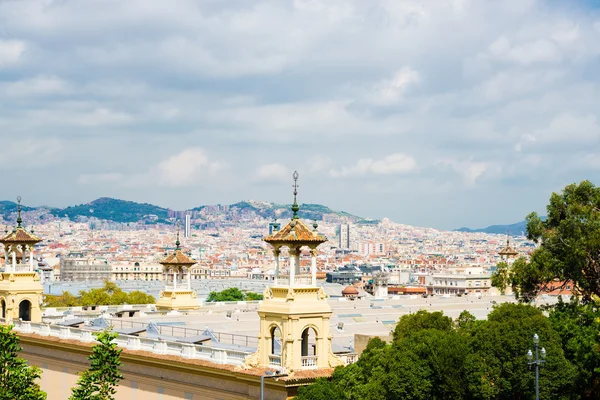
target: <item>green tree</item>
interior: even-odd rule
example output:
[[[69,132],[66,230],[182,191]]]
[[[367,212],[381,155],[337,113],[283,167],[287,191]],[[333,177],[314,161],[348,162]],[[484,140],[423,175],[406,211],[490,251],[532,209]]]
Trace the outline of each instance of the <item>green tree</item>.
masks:
[[[584,301],[589,302],[594,296],[600,296],[600,188],[596,187],[588,180],[566,186],[561,193],[552,193],[547,209],[547,217],[544,221],[535,212],[527,215],[527,237],[540,245],[532,254],[530,262],[522,261],[511,275],[511,283],[516,294],[528,299],[534,296],[546,285],[554,281],[571,282],[580,292]]]
[[[569,302],[563,302],[559,296],[559,302],[550,309],[549,318],[554,329],[559,335],[566,358],[577,368],[576,392],[581,394],[584,399],[600,399],[600,311],[594,302],[583,304],[575,297]]]
[[[394,340],[399,341],[417,331],[427,329],[435,329],[445,331],[451,331],[453,327],[453,322],[451,318],[443,315],[441,311],[431,313],[424,310],[420,310],[413,314],[407,314],[402,316],[396,326],[394,332]]]
[[[243,292],[239,289],[235,287],[229,288],[219,292],[212,291],[207,298],[207,302],[213,302],[234,301],[243,301],[245,297]]]
[[[492,274],[491,279],[491,286],[498,288],[501,294],[505,294],[506,289],[510,284],[510,269],[508,264],[504,260],[496,265],[496,271]]]
[[[247,292],[245,295],[244,300],[250,301],[254,301],[263,300],[263,296],[264,295],[253,292]]]
[[[533,348],[532,337],[536,332],[540,338],[540,346],[545,347],[547,354],[546,363],[540,370],[540,399],[574,399],[579,397],[573,389],[577,371],[564,355],[559,335],[553,330],[549,319],[543,315],[542,311],[529,305],[505,303],[497,307],[489,314],[487,322],[478,327],[472,340],[472,353],[465,364],[469,390],[475,398],[490,399],[531,399],[534,395],[534,372],[528,368],[526,354],[528,350]]]
[[[151,304],[155,303],[155,299],[153,296],[141,291],[133,291],[129,293],[128,293],[126,298],[126,302],[129,304]]]
[[[69,292],[64,291],[61,295],[57,296],[51,295],[45,295],[44,297],[45,307],[72,307],[81,305],[81,301],[78,297],[74,296]]]
[[[115,388],[123,377],[119,370],[121,365],[120,358],[121,351],[113,341],[118,336],[115,332],[103,331],[96,334],[97,344],[93,346],[92,353],[88,359],[91,361],[90,368],[82,373],[76,385],[72,390],[72,395],[69,400],[114,400],[113,396],[116,392]]]
[[[35,366],[28,366],[26,360],[18,357],[18,353],[21,349],[19,346],[19,339],[15,332],[12,330],[12,326],[6,326],[0,325],[0,400],[42,400],[46,399],[46,393],[41,390],[39,386],[35,381],[41,376],[41,370]]]

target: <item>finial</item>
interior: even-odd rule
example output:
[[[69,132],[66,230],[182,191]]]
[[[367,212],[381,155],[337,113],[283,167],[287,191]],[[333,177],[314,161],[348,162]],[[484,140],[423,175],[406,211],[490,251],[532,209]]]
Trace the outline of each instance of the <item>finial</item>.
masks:
[[[298,186],[297,183],[299,175],[297,171],[294,171],[293,175],[294,183],[293,187],[294,189],[293,193],[294,195],[294,202],[291,209],[292,209],[293,213],[293,219],[298,219],[298,215],[297,214],[300,208],[297,203],[296,196],[297,198],[297,190]]]
[[[21,196],[18,196],[17,199],[17,227],[21,227],[22,220],[21,215]]]
[[[177,231],[176,245],[176,250],[180,250],[179,232],[179,228]]]
[[[313,228],[315,229],[313,229],[316,233],[318,226],[317,220],[315,217],[313,224]]]

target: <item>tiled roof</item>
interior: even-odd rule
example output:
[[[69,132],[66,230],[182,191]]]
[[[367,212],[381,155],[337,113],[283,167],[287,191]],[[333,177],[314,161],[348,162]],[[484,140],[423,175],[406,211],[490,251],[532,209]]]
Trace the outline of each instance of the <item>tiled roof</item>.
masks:
[[[176,249],[176,250],[161,261],[159,263],[163,265],[184,265],[182,266],[191,265],[189,266],[196,264],[196,261],[192,259],[183,253],[180,249]]]
[[[24,243],[33,244],[37,243],[41,241],[41,239],[33,234],[28,232],[22,227],[17,227],[16,229],[10,232],[6,235],[0,239],[0,243],[6,244],[19,243]]]
[[[306,224],[299,219],[293,219],[284,227],[279,231],[275,232],[271,235],[264,238],[263,240],[269,243],[301,242],[322,243],[326,242],[327,238],[310,229]]]
[[[515,256],[519,254],[519,253],[510,246],[508,245],[498,253],[499,255],[504,256]]]

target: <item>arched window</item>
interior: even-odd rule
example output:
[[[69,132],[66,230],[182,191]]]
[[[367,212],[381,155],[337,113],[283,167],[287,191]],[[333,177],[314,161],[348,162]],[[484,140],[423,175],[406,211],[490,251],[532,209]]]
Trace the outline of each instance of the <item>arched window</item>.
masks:
[[[276,326],[274,326],[271,330],[271,354],[274,355],[281,355],[281,333],[280,329]]]
[[[1,314],[1,318],[6,318],[6,303],[4,299],[2,299],[1,301],[0,299]]]
[[[19,318],[23,321],[31,321],[31,302],[28,300],[24,300],[20,302],[19,307]]]
[[[313,327],[308,327],[302,332],[302,337],[301,356],[305,357],[310,356],[317,356],[316,349],[316,332]]]

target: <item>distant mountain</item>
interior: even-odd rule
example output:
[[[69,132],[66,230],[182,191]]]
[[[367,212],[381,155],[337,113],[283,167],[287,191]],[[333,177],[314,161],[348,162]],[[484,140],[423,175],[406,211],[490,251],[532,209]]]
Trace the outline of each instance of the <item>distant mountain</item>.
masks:
[[[71,220],[75,220],[79,217],[94,217],[98,219],[124,223],[139,222],[146,220],[157,222],[166,222],[168,215],[168,209],[145,203],[139,203],[110,198],[103,197],[86,204],[72,206],[62,209],[51,209],[51,214],[57,217],[62,217],[66,216]]]
[[[507,225],[492,225],[485,228],[477,229],[472,229],[464,227],[454,230],[456,231],[465,232],[469,232],[473,233],[477,232],[495,234],[509,234],[512,236],[522,236],[526,235],[526,229],[527,221],[522,221],[513,224]]]
[[[88,203],[63,208],[33,207],[22,207],[23,211],[30,212],[35,212],[41,220],[46,216],[50,218],[62,218],[67,217],[73,221],[84,221],[89,218],[94,218],[121,223],[164,223],[169,222],[169,218],[178,213],[171,210],[150,204],[103,197]],[[267,202],[243,201],[230,205],[202,205],[190,210],[201,219],[211,220],[216,215],[224,216],[226,220],[237,221],[241,218],[247,218],[260,217],[268,219],[286,219],[292,217],[291,205],[281,205]],[[343,218],[359,224],[367,224],[378,223],[379,221],[362,218],[343,211],[335,211],[326,206],[317,204],[302,204],[299,214],[301,218],[322,220],[324,215]],[[8,201],[0,201],[0,214],[6,220],[14,220],[16,211],[16,203]]]

